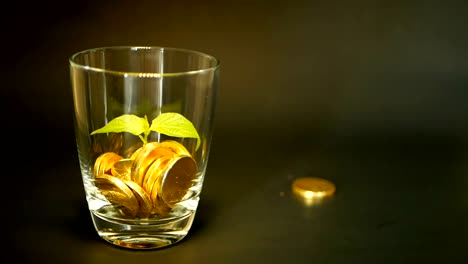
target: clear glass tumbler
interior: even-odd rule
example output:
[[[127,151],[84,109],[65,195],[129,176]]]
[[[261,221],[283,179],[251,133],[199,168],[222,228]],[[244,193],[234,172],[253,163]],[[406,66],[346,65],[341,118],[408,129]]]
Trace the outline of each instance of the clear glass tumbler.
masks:
[[[178,242],[186,236],[193,222],[199,201],[208,160],[213,129],[215,108],[219,79],[219,59],[200,52],[176,48],[116,46],[85,50],[72,55],[69,60],[71,84],[73,92],[75,133],[80,166],[87,202],[95,228],[99,236],[110,243],[127,248],[150,249],[165,247]]]

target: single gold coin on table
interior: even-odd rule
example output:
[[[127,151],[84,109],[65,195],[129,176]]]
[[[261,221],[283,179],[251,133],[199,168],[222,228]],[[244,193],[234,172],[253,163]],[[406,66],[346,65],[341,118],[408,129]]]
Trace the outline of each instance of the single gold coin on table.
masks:
[[[292,192],[301,198],[306,199],[315,199],[322,198],[333,195],[336,191],[336,187],[334,183],[328,180],[322,178],[314,177],[303,177],[295,179],[292,183]]]

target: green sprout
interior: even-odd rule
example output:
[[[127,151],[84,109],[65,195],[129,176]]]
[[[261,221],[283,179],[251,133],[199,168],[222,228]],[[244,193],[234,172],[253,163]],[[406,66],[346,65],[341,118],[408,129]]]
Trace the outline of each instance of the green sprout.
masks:
[[[151,127],[146,116],[143,118],[130,114],[125,114],[113,119],[103,127],[92,132],[91,135],[102,133],[107,133],[112,132],[116,133],[123,132],[127,132],[137,136],[146,144],[148,135],[153,131],[173,137],[190,138],[196,138],[197,142],[196,149],[198,150],[200,143],[200,136],[192,123],[181,114],[173,112],[167,112],[159,115],[151,121]]]

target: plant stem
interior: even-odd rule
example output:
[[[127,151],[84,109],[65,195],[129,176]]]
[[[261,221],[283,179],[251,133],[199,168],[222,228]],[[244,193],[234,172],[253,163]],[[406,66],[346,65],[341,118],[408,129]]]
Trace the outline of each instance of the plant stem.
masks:
[[[142,135],[138,135],[138,136],[142,141],[144,145],[147,143],[147,136],[146,133],[144,138]]]

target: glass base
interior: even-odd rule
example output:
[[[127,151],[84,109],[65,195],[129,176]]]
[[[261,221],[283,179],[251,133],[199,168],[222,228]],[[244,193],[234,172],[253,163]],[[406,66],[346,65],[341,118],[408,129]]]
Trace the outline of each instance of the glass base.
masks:
[[[174,218],[158,221],[152,221],[126,222],[104,217],[96,213],[91,211],[91,214],[94,225],[99,236],[108,242],[123,248],[140,249],[156,249],[170,246],[182,240],[189,232],[195,216],[195,211],[190,211],[189,213],[178,218]]]

